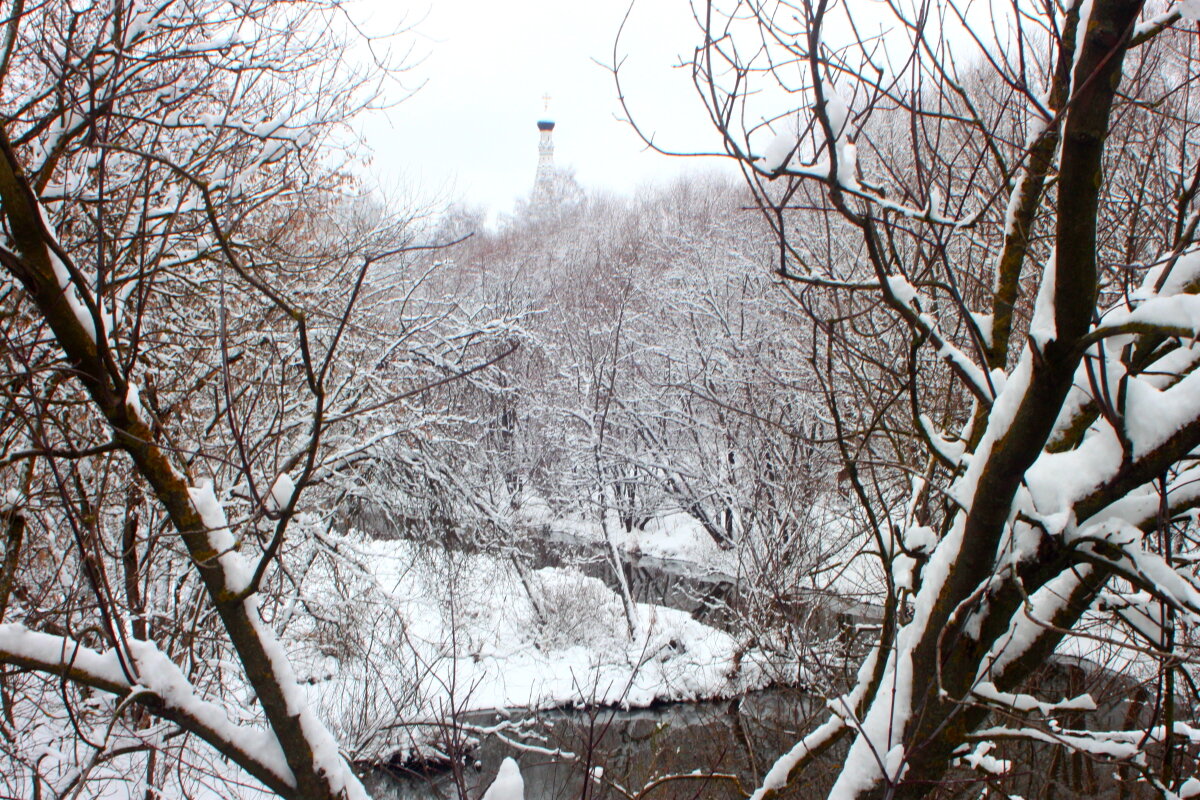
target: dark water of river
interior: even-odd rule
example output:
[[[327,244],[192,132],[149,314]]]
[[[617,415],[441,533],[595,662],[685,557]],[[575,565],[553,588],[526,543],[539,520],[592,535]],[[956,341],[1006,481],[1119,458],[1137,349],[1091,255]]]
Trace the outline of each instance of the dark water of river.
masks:
[[[525,782],[525,800],[741,800],[757,787],[766,770],[824,717],[824,703],[800,691],[779,689],[753,693],[732,701],[670,704],[642,710],[596,709],[560,710],[507,719],[517,729],[483,737],[462,768],[423,775],[378,769],[362,776],[376,800],[478,800],[492,780],[505,756],[518,760]],[[1013,763],[1004,778],[985,781],[980,774],[953,767],[930,797],[938,800],[1019,797],[1029,800],[1145,800],[1158,796],[1135,772],[1059,748],[1035,743],[1007,743],[992,754]],[[829,750],[778,797],[814,800],[827,796],[844,755],[844,746]],[[1111,693],[1096,712],[1069,712],[1062,720],[1068,727],[1109,729],[1138,716],[1138,706],[1129,695]],[[1075,695],[1067,669],[1060,666],[1044,678],[1050,694]],[[473,717],[469,723],[483,729],[506,720],[494,714]],[[1179,774],[1190,774],[1197,765],[1194,755],[1182,759]],[[571,755],[549,755],[544,751],[564,751]],[[1094,688],[1094,675],[1086,680]]]
[[[779,690],[755,693],[734,701],[675,704],[644,710],[592,709],[544,712],[524,731],[503,734],[511,739],[548,750],[564,750],[574,755],[553,757],[540,752],[524,751],[494,734],[483,739],[469,765],[458,778],[449,770],[428,776],[377,770],[363,777],[376,800],[432,800],[436,798],[478,798],[484,792],[505,756],[517,759],[525,780],[525,800],[604,800],[640,794],[652,800],[729,799],[746,797],[778,755],[795,743],[812,724],[822,705],[798,691]],[[481,727],[493,724],[500,719],[494,715],[472,721]]]

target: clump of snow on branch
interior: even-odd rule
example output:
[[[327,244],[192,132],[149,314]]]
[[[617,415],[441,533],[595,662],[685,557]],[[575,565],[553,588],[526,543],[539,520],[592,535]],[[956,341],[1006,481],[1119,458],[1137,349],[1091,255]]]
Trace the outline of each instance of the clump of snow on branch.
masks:
[[[507,757],[502,761],[495,778],[483,795],[481,800],[524,800],[524,781],[517,763],[513,758]]]

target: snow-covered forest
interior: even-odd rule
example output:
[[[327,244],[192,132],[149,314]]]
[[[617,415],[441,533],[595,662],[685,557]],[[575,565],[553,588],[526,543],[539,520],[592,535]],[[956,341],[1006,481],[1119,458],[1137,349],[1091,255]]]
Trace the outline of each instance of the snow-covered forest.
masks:
[[[402,83],[412,51],[340,0],[11,0],[0,42],[0,798],[625,798],[1200,798],[1200,372],[1200,3],[1194,0],[837,3],[826,0],[692,0],[694,49],[682,56],[719,150],[673,154],[655,135],[655,108],[631,107],[621,30],[612,30],[611,103],[650,150],[736,165],[742,176],[699,169],[622,194],[586,185],[562,167],[497,220],[464,198],[422,204],[377,191],[355,166],[357,125]]]

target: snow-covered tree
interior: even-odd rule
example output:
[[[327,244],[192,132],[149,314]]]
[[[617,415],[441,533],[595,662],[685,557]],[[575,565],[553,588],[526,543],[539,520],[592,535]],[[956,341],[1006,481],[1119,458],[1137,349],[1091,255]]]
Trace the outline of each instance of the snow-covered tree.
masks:
[[[830,698],[831,715],[769,770],[756,796],[775,794],[837,740],[850,740],[832,796],[842,798],[925,797],[947,777],[1006,785],[1005,763],[988,752],[1013,740],[1034,741],[1112,763],[1117,776],[1168,797],[1195,797],[1196,712],[1194,628],[1200,620],[1197,454],[1200,450],[1199,248],[1200,114],[1194,84],[1198,58],[1193,4],[1145,5],[1137,0],[1085,0],[981,8],[955,3],[890,3],[886,34],[873,27],[879,5],[749,0],[700,5],[703,34],[691,68],[727,155],[740,163],[778,245],[774,268],[806,310],[817,341],[814,352],[851,487],[871,524],[872,548],[881,564],[883,618],[877,643],[848,692]],[[1110,665],[1153,686],[1145,714],[1130,712],[1120,730],[1070,730],[1055,718],[1068,710],[1093,707],[1095,697],[1041,696],[1029,679],[1056,651],[1066,656],[1116,654]]]
[[[813,521],[825,511],[834,473],[827,432],[821,430],[819,393],[810,368],[811,340],[806,327],[796,324],[798,308],[763,266],[773,258],[772,242],[742,187],[726,177],[695,175],[666,185],[641,187],[631,198],[589,194],[584,201],[552,217],[513,217],[494,232],[480,232],[454,252],[435,255],[448,261],[439,278],[461,303],[500,311],[521,319],[520,349],[485,377],[491,384],[458,384],[462,414],[478,413],[469,469],[498,509],[512,509],[519,524],[526,508],[543,523],[547,508],[555,519],[580,521],[611,544],[642,536],[642,528],[687,517],[740,564],[744,590],[736,605],[748,615],[746,642],[778,643],[779,610],[815,584],[804,579],[845,555]],[[610,549],[616,581],[623,571],[620,555]]]
[[[284,798],[359,798],[365,794],[334,738],[313,711],[276,631],[315,609],[305,577],[339,497],[356,488],[382,443],[409,438],[428,448],[435,404],[425,392],[492,356],[489,337],[461,337],[452,309],[415,299],[404,255],[420,247],[415,219],[351,200],[339,132],[357,111],[376,101],[394,66],[373,61],[355,67],[354,52],[370,53],[340,2],[23,2],[7,4],[0,67],[0,338],[0,463],[4,559],[0,572],[1,792],[16,796],[120,793],[189,795],[194,782],[256,782]]]

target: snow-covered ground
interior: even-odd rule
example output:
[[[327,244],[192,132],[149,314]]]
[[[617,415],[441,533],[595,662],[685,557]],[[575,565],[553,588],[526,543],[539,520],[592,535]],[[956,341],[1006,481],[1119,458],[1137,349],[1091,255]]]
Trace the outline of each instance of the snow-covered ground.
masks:
[[[642,527],[627,531],[621,525],[609,524],[607,531],[594,514],[586,516],[556,514],[543,499],[526,496],[514,520],[516,527],[547,532],[552,537],[562,536],[599,545],[608,541],[624,553],[683,563],[696,574],[717,574],[727,576],[745,576],[762,558],[762,553],[752,552],[757,548],[769,548],[776,545],[747,539],[728,549],[721,548],[698,520],[681,510],[667,511],[652,518]],[[826,496],[809,508],[803,543],[792,543],[803,548],[796,575],[798,588],[869,602],[879,601],[886,589],[881,566],[850,505],[836,496]]]
[[[618,524],[610,524],[608,532],[618,549],[645,556],[689,562],[704,570],[732,574],[736,567],[736,553],[721,549],[695,518],[682,511],[675,510],[655,516],[641,528],[628,531]],[[563,534],[585,541],[601,542],[606,540],[606,532],[595,514],[586,518],[555,513],[545,501],[536,497],[525,497],[514,519],[516,525],[530,529],[541,529],[557,534]]]
[[[345,747],[357,758],[385,758],[395,753],[438,751],[439,724],[477,710],[548,707],[585,703],[643,706],[658,702],[730,696],[768,684],[771,671],[760,654],[745,651],[731,635],[698,622],[682,611],[639,603],[632,636],[620,598],[602,582],[571,569],[549,568],[526,572],[526,582],[510,559],[488,554],[463,554],[406,541],[381,541],[351,535],[338,544],[366,569],[356,576],[357,622],[338,641],[309,628],[297,628],[290,638],[294,655],[322,717],[331,723]],[[325,579],[317,578],[306,590],[317,595],[329,589]]]

